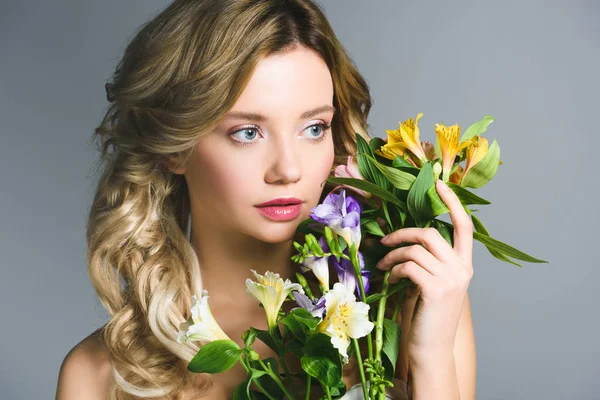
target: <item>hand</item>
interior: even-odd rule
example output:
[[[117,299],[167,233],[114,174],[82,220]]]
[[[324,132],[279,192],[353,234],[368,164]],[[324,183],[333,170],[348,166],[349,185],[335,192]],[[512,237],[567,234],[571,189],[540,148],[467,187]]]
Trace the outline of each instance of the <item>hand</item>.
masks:
[[[454,247],[453,249],[435,228],[402,228],[390,234],[381,241],[385,246],[396,246],[402,243],[417,243],[410,246],[396,248],[390,251],[376,266],[383,271],[391,268],[389,282],[393,283],[403,278],[409,278],[417,287],[416,295],[421,294],[421,302],[406,334],[408,356],[414,360],[432,359],[441,355],[452,355],[458,322],[469,284],[473,275],[472,257],[473,237],[473,226],[472,221],[454,192],[438,179],[436,189],[442,200],[449,210],[454,229]]]

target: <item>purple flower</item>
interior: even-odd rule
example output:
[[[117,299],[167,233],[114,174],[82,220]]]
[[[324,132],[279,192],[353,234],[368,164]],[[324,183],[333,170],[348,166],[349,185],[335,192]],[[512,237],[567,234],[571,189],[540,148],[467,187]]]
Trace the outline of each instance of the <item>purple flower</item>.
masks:
[[[336,258],[332,256],[331,262],[337,274],[339,282],[345,285],[348,290],[352,292],[356,292],[358,298],[362,301],[364,301],[361,296],[359,283],[356,277],[354,266],[351,261],[341,257],[339,263]],[[370,272],[369,270],[364,269],[364,260],[362,254],[358,252],[359,263],[360,267],[360,273],[366,295],[367,294],[370,286],[369,282]],[[348,255],[347,249],[343,252]]]
[[[358,201],[350,196],[346,196],[345,190],[341,190],[340,194],[332,193],[326,196],[322,204],[319,204],[311,210],[310,218],[327,226],[335,233],[344,238],[349,247],[354,244],[358,247],[361,239],[360,218],[362,207]]]
[[[325,295],[319,299],[312,300],[304,294],[294,290],[293,294],[296,301],[299,306],[307,310],[312,315],[316,317],[322,318],[326,308]]]

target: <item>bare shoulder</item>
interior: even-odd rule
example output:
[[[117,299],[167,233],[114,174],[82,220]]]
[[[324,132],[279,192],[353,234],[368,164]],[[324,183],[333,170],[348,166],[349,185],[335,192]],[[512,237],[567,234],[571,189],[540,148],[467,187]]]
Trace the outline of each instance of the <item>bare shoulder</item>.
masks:
[[[99,328],[81,341],[68,352],[63,361],[60,369],[56,394],[56,400],[105,400],[109,398],[109,393],[112,376],[108,356],[101,337],[101,332],[102,328]]]

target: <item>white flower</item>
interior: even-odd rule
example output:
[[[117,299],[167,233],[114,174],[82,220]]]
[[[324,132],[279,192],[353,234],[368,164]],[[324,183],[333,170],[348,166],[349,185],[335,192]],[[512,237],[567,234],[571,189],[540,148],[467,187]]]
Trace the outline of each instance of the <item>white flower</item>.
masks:
[[[297,283],[292,283],[289,279],[283,280],[278,273],[274,273],[267,271],[264,276],[259,274],[255,270],[251,270],[258,282],[252,281],[249,277],[246,281],[246,285],[248,292],[254,296],[263,305],[267,317],[267,321],[269,328],[275,327],[277,322],[277,316],[284,301],[291,291],[297,291],[304,294],[304,291],[301,285]]]
[[[312,271],[315,276],[318,280],[320,285],[326,292],[329,288],[329,266],[328,262],[329,256],[322,257],[312,256],[306,258],[302,264],[301,269],[304,273],[309,270]]]
[[[230,339],[223,331],[217,323],[210,310],[208,303],[208,292],[204,290],[199,301],[196,296],[192,296],[192,306],[191,311],[192,315],[189,320],[180,324],[177,340],[180,344],[190,340],[198,340],[204,343],[216,340],[228,340]]]
[[[331,290],[325,294],[326,316],[324,320],[319,324],[317,330],[321,332],[325,332],[330,335],[332,344],[339,352],[342,355],[344,363],[348,363],[347,349],[350,343],[350,339],[357,339],[366,335],[372,331],[374,324],[368,318],[369,305],[363,302],[357,302],[354,293],[341,283],[336,282]]]

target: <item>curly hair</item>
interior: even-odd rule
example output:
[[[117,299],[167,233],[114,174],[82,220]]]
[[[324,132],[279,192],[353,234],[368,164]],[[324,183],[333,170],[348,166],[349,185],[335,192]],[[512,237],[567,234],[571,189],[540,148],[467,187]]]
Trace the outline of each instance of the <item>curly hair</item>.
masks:
[[[103,118],[91,138],[100,154],[97,166],[101,171],[86,226],[88,273],[100,300],[111,316],[101,334],[110,359],[114,379],[111,400],[160,397],[181,398],[184,388],[199,378],[185,367],[200,348],[192,342],[181,344],[176,341],[179,324],[187,319],[192,295],[199,295],[203,288],[198,260],[189,240],[190,208],[187,186],[183,176],[172,173],[164,164],[168,157],[177,154],[186,163],[195,144],[213,129],[241,94],[258,62],[264,57],[302,46],[313,50],[325,61],[331,73],[334,89],[334,105],[337,110],[332,123],[336,165],[343,164],[356,147],[356,133],[369,139],[367,119],[372,103],[368,85],[335,35],[320,6],[309,0],[176,0],[139,28],[125,50],[105,88],[109,105]],[[208,388],[211,381],[205,376],[201,387]]]

